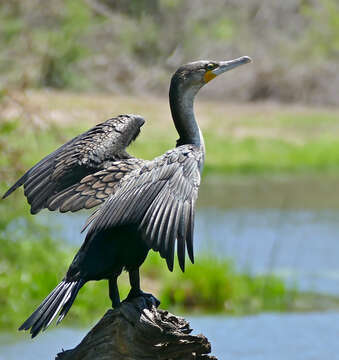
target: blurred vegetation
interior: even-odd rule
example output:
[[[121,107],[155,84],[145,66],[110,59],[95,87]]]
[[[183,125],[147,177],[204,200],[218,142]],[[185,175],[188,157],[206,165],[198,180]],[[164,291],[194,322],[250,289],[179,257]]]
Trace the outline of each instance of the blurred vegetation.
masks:
[[[302,102],[314,104],[338,104],[339,78],[337,68],[339,53],[339,4],[337,0],[288,0],[281,2],[266,0],[239,1],[235,0],[216,0],[212,3],[205,0],[63,0],[48,2],[41,0],[24,1],[18,0],[0,1],[0,85],[5,88],[50,87],[60,89],[93,90],[109,91],[115,93],[143,93],[166,94],[171,73],[182,63],[203,58],[226,59],[250,54],[255,61],[252,65],[228,75],[227,87],[221,81],[211,86],[206,96],[227,100],[275,100],[285,102]]]
[[[197,104],[197,111],[204,135],[207,152],[204,174],[280,174],[339,173],[339,114],[338,110],[270,107],[266,108],[229,107],[219,103],[204,102],[198,99]],[[11,172],[15,171],[18,177],[43,157],[73,137],[85,131],[95,124],[120,113],[119,109],[143,114],[147,120],[138,139],[127,150],[137,157],[151,159],[173,147],[177,134],[171,123],[167,101],[151,98],[117,98],[89,95],[76,95],[67,93],[43,92],[27,93],[24,97],[16,93],[6,92],[0,102],[0,110],[4,115],[0,124],[0,130],[3,135],[0,139],[0,149],[4,155],[0,157],[0,178],[9,184],[15,177],[9,177]]]
[[[198,258],[197,264],[188,266],[184,274],[178,271],[172,276],[167,276],[166,282],[164,282],[161,291],[162,306],[165,308],[173,308],[174,305],[179,310],[192,310],[202,312],[223,312],[231,314],[240,314],[251,313],[261,311],[282,311],[293,310],[295,304],[294,302],[298,294],[295,289],[288,289],[284,283],[279,277],[272,275],[256,275],[242,274],[236,271],[231,260],[222,260],[207,256]]]

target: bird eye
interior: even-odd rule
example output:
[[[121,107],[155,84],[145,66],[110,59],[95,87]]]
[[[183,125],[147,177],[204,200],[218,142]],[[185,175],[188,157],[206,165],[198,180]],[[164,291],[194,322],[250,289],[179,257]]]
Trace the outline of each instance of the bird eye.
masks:
[[[212,70],[216,67],[215,64],[211,63],[209,63],[208,65],[207,63],[206,69],[208,70]]]

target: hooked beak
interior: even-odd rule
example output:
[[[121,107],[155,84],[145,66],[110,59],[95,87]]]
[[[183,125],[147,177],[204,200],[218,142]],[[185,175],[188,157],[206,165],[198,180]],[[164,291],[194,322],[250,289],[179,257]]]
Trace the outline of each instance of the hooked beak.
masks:
[[[218,63],[218,67],[213,70],[207,71],[204,76],[204,79],[205,83],[206,83],[213,79],[217,76],[240,65],[246,64],[252,62],[251,58],[247,56],[243,56],[243,57],[228,61],[222,61]]]
[[[242,56],[242,57],[233,60],[227,61],[223,61],[219,62],[219,66],[216,69],[212,70],[212,73],[217,76],[238,66],[252,62],[252,60],[250,57],[246,56]]]

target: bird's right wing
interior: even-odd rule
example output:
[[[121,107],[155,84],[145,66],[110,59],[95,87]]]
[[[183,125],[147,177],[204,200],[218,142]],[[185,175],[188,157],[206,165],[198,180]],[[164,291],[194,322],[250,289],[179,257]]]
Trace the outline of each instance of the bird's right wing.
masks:
[[[203,157],[200,149],[192,145],[183,145],[168,152],[162,156],[147,163],[138,170],[134,171],[124,178],[115,193],[90,217],[89,224],[92,224],[86,236],[86,241],[95,241],[95,235],[112,227],[129,224],[138,224],[144,239],[149,248],[159,252],[162,257],[166,259],[169,268],[172,272],[173,266],[175,245],[176,241],[179,264],[183,272],[185,265],[185,246],[192,262],[194,261],[193,248],[193,235],[195,204],[200,183],[200,165]]]

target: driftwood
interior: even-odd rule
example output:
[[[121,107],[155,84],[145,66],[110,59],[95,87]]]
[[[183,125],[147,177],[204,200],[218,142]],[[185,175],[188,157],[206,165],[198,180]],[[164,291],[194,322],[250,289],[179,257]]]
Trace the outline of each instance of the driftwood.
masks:
[[[209,355],[212,347],[204,335],[189,335],[192,331],[185,319],[171,314],[167,311],[158,309],[143,297],[139,297],[122,304],[119,308],[108,310],[103,317],[85,337],[78,346],[73,349],[64,351],[57,355],[56,360],[146,360],[200,360],[218,360],[214,357]]]

